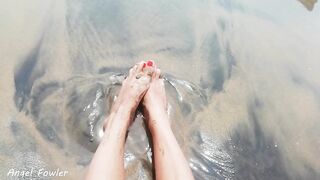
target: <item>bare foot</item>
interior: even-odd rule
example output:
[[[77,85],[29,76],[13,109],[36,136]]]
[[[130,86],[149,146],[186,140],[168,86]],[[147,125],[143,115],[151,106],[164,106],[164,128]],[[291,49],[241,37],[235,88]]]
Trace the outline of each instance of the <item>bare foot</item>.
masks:
[[[158,126],[166,128],[170,128],[170,123],[167,116],[167,101],[164,83],[164,79],[160,78],[161,73],[160,69],[156,69],[156,71],[153,75],[151,81],[150,86],[145,95],[143,99],[144,114],[145,114],[147,121],[148,126],[151,132],[155,130]]]
[[[111,112],[109,116],[104,123],[104,129],[112,122],[109,122],[113,117],[119,110],[121,107],[121,112],[130,112],[131,117],[127,122],[123,122],[124,126],[128,127],[132,121],[134,113],[141,100],[145,94],[150,85],[151,77],[153,76],[155,67],[153,62],[149,61],[146,63],[142,61],[131,68],[127,77],[122,83],[122,86],[116,99],[112,107],[110,112]]]

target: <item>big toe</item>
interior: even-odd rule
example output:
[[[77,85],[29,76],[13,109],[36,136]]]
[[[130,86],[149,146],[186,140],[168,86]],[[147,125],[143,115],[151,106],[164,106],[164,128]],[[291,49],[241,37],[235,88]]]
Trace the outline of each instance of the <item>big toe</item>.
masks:
[[[143,68],[141,70],[146,74],[150,76],[152,76],[155,70],[155,64],[152,60],[148,60],[143,66]]]
[[[141,63],[137,66],[136,73],[136,79],[139,79],[140,82],[145,84],[146,83],[150,83],[151,79],[151,76],[152,78],[155,72],[155,63],[151,60],[149,60],[149,61]]]

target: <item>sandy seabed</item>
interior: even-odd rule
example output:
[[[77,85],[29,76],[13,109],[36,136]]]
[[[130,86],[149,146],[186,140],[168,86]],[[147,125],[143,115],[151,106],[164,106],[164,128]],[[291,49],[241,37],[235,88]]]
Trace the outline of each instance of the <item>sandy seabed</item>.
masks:
[[[68,171],[65,179],[81,179],[98,143],[98,127],[92,135],[96,138],[94,143],[90,142],[87,123],[92,122],[97,123],[108,113],[107,109],[119,86],[110,78],[120,73],[125,73],[131,65],[141,60],[154,59],[168,78],[167,89],[172,109],[172,122],[175,133],[186,155],[197,179],[319,179],[320,164],[319,160],[320,144],[320,82],[319,75],[320,63],[319,59],[320,25],[318,4],[303,2],[309,11],[297,1],[293,0],[258,2],[252,0],[232,1],[227,0],[203,1],[122,1],[74,1],[33,0],[24,2],[13,0],[0,0],[0,134],[0,177],[6,178],[10,169],[28,172],[33,167],[38,173],[40,169]],[[138,117],[126,145],[126,164],[128,179],[148,179],[152,178],[149,144],[143,130],[142,120]]]

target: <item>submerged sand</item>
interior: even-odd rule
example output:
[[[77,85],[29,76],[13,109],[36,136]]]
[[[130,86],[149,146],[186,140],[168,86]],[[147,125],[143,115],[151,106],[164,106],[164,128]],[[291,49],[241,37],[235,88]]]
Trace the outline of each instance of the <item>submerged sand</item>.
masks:
[[[54,170],[58,168],[69,172],[65,179],[81,179],[96,147],[98,139],[92,144],[85,124],[90,121],[90,112],[97,112],[91,121],[97,122],[107,114],[108,101],[103,100],[113,97],[119,85],[109,78],[120,73],[125,73],[132,64],[141,60],[153,58],[169,79],[167,83],[168,95],[173,108],[172,120],[175,133],[188,158],[192,169],[198,179],[319,179],[320,164],[318,160],[320,148],[320,109],[319,48],[320,36],[319,9],[316,4],[311,13],[294,0],[259,2],[249,0],[241,1],[167,1],[162,2],[136,1],[50,1],[34,0],[26,2],[0,0],[0,7],[0,124],[0,177],[6,178],[11,167],[22,170],[32,168]],[[127,143],[126,160],[128,179],[150,179],[152,175],[149,148],[146,135],[143,128],[142,120],[138,118]],[[312,9],[314,1],[309,4],[305,1],[308,9]],[[109,94],[105,90],[111,87],[114,91]],[[99,96],[99,90],[105,94]],[[97,105],[93,108],[95,100]]]

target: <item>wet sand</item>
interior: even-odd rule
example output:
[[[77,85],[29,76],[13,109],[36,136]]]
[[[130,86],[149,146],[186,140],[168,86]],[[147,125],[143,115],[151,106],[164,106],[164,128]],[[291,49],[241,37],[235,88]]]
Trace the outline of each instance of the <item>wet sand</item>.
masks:
[[[171,119],[175,133],[189,160],[190,164],[197,179],[320,179],[320,126],[319,122],[320,114],[319,44],[320,40],[319,5],[312,6],[305,0],[308,10],[295,0],[259,2],[250,0],[240,1],[172,1],[168,2],[126,1],[44,1],[36,0],[25,2],[0,0],[0,6],[0,115],[1,131],[0,144],[0,177],[11,179],[6,176],[10,168],[25,169],[60,169],[69,171],[65,179],[78,179],[82,177],[99,139],[98,127],[94,132],[94,142],[90,142],[90,132],[86,123],[90,122],[90,113],[95,112],[92,122],[97,123],[108,113],[107,108],[120,85],[109,79],[120,73],[125,73],[132,64],[141,60],[154,59],[168,78],[167,89],[172,109]],[[129,179],[150,179],[152,175],[148,138],[144,132],[141,116],[138,116],[126,144],[126,165]],[[99,90],[103,92],[94,105]],[[113,91],[106,91],[109,87]]]

